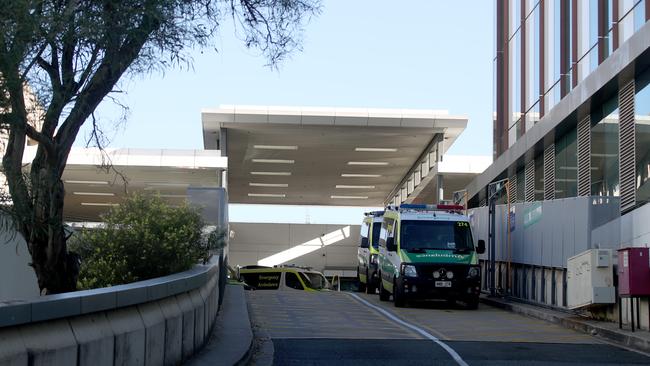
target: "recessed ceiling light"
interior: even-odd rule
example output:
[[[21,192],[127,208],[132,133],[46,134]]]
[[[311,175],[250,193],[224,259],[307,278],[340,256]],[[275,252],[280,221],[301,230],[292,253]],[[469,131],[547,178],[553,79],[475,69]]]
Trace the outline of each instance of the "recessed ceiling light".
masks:
[[[98,203],[86,202],[82,202],[81,205],[84,206],[119,206],[119,204],[115,203]]]
[[[251,197],[261,197],[280,198],[284,198],[287,196],[284,194],[273,194],[255,193],[248,193],[248,196]]]
[[[115,194],[113,193],[95,192],[73,192],[74,195],[94,196],[115,196]]]
[[[331,195],[331,198],[334,199],[366,199],[369,197],[367,196],[359,196],[335,195]]]
[[[298,146],[278,145],[254,145],[254,148],[259,149],[278,150],[297,150]]]
[[[288,184],[286,183],[249,183],[249,186],[262,187],[288,187]]]
[[[379,174],[341,174],[341,177],[363,178],[374,178],[381,177],[381,175]]]
[[[388,162],[370,162],[356,161],[352,161],[347,163],[349,165],[368,166],[384,166],[388,165]]]
[[[361,147],[357,147],[356,146],[355,151],[362,152],[395,152],[398,150],[395,148],[377,148]]]
[[[336,188],[339,189],[373,189],[376,187],[373,185],[336,185]]]
[[[65,180],[65,183],[76,184],[94,184],[107,185],[108,183],[108,181],[100,181],[82,180]]]
[[[285,164],[294,164],[295,161],[293,160],[277,159],[252,159],[252,162],[255,163],[266,163]]]
[[[249,174],[254,175],[259,175],[278,176],[290,176],[291,174],[291,172],[268,172],[258,171],[254,171]]]

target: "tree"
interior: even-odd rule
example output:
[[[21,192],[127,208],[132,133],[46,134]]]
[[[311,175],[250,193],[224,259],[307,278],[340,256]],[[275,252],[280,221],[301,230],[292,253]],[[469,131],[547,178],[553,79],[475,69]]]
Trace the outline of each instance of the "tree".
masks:
[[[75,291],[78,266],[76,256],[67,250],[63,220],[64,186],[61,179],[69,153],[81,126],[89,120],[93,122],[93,135],[98,136],[93,113],[98,106],[116,87],[118,81],[126,75],[165,69],[171,65],[189,62],[188,49],[210,46],[222,20],[232,18],[246,46],[260,50],[272,67],[299,46],[303,25],[320,10],[320,0],[27,0],[13,0],[0,8],[0,126],[8,136],[2,164],[11,200],[10,211],[16,230],[25,238],[42,294]],[[37,141],[38,148],[28,173],[23,173],[23,156],[27,139]],[[38,103],[29,103],[32,94]]]

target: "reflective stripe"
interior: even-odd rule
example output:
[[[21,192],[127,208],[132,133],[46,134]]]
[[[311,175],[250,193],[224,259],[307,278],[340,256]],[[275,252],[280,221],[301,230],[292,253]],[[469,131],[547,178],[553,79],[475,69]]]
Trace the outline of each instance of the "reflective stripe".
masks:
[[[386,317],[401,325],[414,331],[437,344],[441,347],[455,360],[458,365],[463,366],[469,366],[461,357],[458,353],[449,346],[425,330],[407,322],[398,318],[390,312],[378,306],[372,304],[356,295],[352,293],[346,293],[349,295],[356,299],[356,300],[380,313]]]

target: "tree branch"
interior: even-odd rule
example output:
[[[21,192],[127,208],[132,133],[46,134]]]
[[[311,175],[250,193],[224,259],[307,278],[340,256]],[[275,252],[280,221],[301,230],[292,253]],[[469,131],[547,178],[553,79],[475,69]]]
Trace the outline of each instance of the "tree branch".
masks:
[[[151,34],[161,26],[159,20],[151,17],[145,16],[138,28],[134,30],[117,51],[112,58],[104,58],[89,82],[79,93],[73,109],[62,124],[55,138],[55,145],[57,149],[60,167],[59,172],[63,171],[67,157],[80,127],[95,109],[106,95],[111,91],[124,73],[137,57]]]
[[[38,131],[32,126],[28,123],[26,123],[25,128],[25,132],[27,136],[35,140],[44,147],[50,156],[55,156],[55,147],[52,141],[49,137],[42,133]]]
[[[53,90],[61,89],[61,81],[60,81],[58,69],[49,63],[40,56],[39,55],[36,59],[37,64],[47,73],[50,78],[52,85]]]
[[[42,54],[43,53],[47,46],[47,44],[43,44],[40,48],[35,57],[32,59],[23,72],[20,78],[21,80],[25,80],[25,78],[32,68],[38,61],[39,57],[40,59]]]

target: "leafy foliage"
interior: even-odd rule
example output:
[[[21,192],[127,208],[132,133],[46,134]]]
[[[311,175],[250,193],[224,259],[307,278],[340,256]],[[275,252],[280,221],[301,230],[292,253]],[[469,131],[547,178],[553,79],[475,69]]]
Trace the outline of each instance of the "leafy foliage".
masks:
[[[93,128],[90,139],[100,150],[104,143],[93,113],[102,101],[114,95],[123,77],[157,70],[163,71],[171,65],[191,65],[190,50],[214,47],[214,41],[223,21],[233,19],[235,31],[248,48],[258,49],[272,67],[300,46],[303,25],[320,11],[320,0],[13,0],[0,3],[0,132],[6,132],[8,136],[2,159],[2,172],[6,175],[11,204],[8,211],[17,230],[25,238],[41,292],[45,294],[71,291],[75,289],[78,272],[75,256],[68,253],[63,223],[64,184],[61,179],[70,151],[82,126],[90,120]],[[28,166],[24,166],[25,146],[29,141],[38,145],[36,155]]]
[[[176,207],[169,206],[158,196],[133,195],[104,216],[105,226],[99,229],[85,229],[70,239],[70,249],[78,253],[82,260],[78,282],[78,286],[85,289],[111,286],[163,276],[183,271],[202,261],[207,261],[212,251],[224,245],[225,231],[212,228],[207,230],[198,209],[186,204]]]

